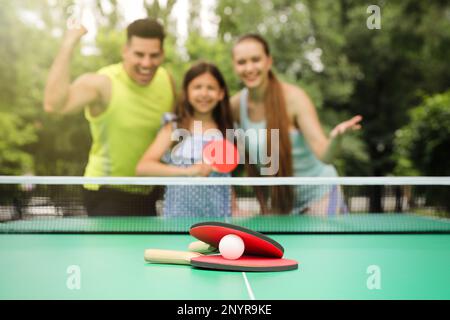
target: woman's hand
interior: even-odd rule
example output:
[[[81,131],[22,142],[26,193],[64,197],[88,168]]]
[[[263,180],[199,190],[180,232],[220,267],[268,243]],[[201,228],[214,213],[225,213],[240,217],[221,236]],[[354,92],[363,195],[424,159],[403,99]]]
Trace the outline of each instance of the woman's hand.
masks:
[[[331,131],[330,136],[331,138],[335,138],[340,135],[344,134],[346,131],[351,130],[353,131],[361,129],[362,126],[359,124],[362,120],[362,116],[358,115],[350,119],[339,124]]]

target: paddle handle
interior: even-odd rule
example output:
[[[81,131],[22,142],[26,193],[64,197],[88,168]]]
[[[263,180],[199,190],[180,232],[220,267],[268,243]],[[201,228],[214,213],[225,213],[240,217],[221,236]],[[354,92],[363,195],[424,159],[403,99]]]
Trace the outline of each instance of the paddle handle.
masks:
[[[145,261],[155,263],[173,264],[177,264],[190,265],[192,258],[202,256],[202,254],[197,252],[175,251],[171,250],[149,249],[145,249],[144,256]]]
[[[217,248],[206,243],[202,241],[194,241],[196,242],[191,242],[189,245],[188,250],[192,252],[195,252],[204,254],[217,252]]]

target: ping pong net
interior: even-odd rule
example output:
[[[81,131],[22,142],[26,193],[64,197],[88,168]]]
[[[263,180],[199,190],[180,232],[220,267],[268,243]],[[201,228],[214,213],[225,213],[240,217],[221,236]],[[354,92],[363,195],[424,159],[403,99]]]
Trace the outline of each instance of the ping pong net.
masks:
[[[302,178],[131,178],[112,177],[104,178],[0,176],[0,233],[187,233],[192,224],[207,221],[223,221],[267,233],[450,233],[450,177],[370,177]]]

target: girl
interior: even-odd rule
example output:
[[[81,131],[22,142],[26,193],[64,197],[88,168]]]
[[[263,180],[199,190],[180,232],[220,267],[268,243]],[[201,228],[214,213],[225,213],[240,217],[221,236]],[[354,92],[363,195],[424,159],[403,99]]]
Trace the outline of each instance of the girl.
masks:
[[[267,136],[260,141],[254,139],[249,141],[248,149],[251,154],[258,154],[260,148],[271,150],[271,143],[277,143],[279,150],[279,170],[273,175],[278,177],[301,176],[338,176],[334,166],[327,164],[332,158],[337,138],[348,130],[355,130],[360,128],[361,117],[357,116],[336,126],[328,138],[323,132],[315,109],[307,94],[298,87],[279,81],[271,69],[273,62],[268,43],[260,35],[250,34],[240,38],[235,45],[232,52],[235,72],[246,87],[231,98],[231,105],[234,118],[243,130],[254,129],[268,129]],[[274,187],[269,191],[256,188],[256,194],[260,202],[262,212],[287,213],[291,212],[300,213],[307,212],[313,214],[334,214],[345,210],[338,187],[312,186],[295,187],[281,186]],[[271,141],[270,130],[279,128],[279,141]],[[258,175],[258,167],[246,165],[250,176]],[[267,207],[270,199],[271,208]]]
[[[213,171],[211,166],[202,162],[202,149],[210,141],[226,136],[226,129],[233,129],[227,86],[221,73],[215,65],[204,62],[199,62],[191,67],[185,75],[183,83],[183,93],[174,115],[166,115],[166,122],[138,164],[136,170],[137,175],[146,176],[171,176],[204,177],[208,176],[225,177],[230,174],[221,174]],[[167,186],[164,197],[163,216],[202,216],[207,217],[231,216],[231,186]],[[175,145],[179,137],[183,137],[182,141]]]

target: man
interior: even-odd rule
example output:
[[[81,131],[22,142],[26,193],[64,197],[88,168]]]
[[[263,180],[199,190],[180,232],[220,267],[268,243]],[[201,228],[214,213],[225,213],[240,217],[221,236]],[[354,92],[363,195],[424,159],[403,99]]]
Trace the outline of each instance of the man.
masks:
[[[165,36],[164,29],[156,20],[140,19],[130,24],[127,29],[127,41],[122,50],[122,62],[101,69],[97,72],[84,74],[77,78],[74,82],[70,83],[70,64],[72,55],[81,38],[88,31],[83,27],[71,29],[66,34],[59,52],[50,70],[45,90],[44,108],[47,113],[68,114],[84,111],[86,118],[89,122],[93,141],[85,173],[86,177],[116,176],[134,176],[137,163],[148,146],[154,139],[160,126],[163,113],[172,110],[175,99],[174,86],[171,76],[161,65],[164,59],[163,43]],[[158,194],[158,189],[136,188],[132,191],[121,188],[85,185],[85,204],[89,215],[156,215],[155,204]]]

